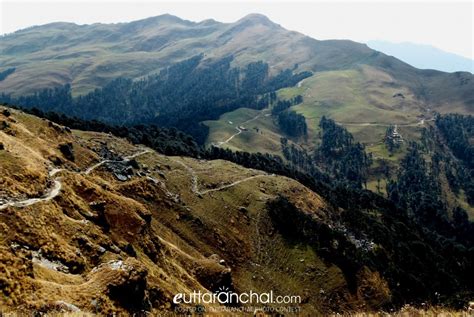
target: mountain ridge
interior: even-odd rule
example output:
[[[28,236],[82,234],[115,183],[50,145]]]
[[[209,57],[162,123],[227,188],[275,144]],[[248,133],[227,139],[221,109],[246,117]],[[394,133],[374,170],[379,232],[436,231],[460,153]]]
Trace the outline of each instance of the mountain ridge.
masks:
[[[113,74],[135,78],[154,72],[168,64],[202,53],[206,54],[210,58],[217,58],[232,54],[236,55],[238,65],[259,59],[269,62],[274,71],[292,67],[297,63],[302,70],[321,71],[342,68],[346,68],[371,58],[373,51],[363,44],[345,40],[318,41],[295,31],[289,31],[260,14],[251,14],[232,23],[223,23],[219,22],[207,23],[187,21],[168,14],[125,23],[80,25],[68,22],[66,30],[60,29],[56,23],[28,28],[2,37],[3,47],[0,53],[0,59],[6,67],[17,67],[16,73],[0,83],[0,89],[7,92],[13,90],[17,93],[36,91],[39,84],[30,83],[25,76],[42,76],[44,80],[40,87],[48,87],[69,81],[79,93],[104,85]],[[73,54],[74,58],[63,58],[59,64],[55,59],[54,51]],[[134,66],[129,58],[131,53],[146,60],[147,65],[137,61]],[[34,62],[48,62],[49,66],[47,70],[30,64]],[[76,33],[69,34],[69,29],[74,29]],[[110,64],[116,59],[115,65]]]
[[[1,37],[0,62],[4,65],[0,71],[16,69],[0,82],[0,92],[18,95],[33,93],[45,88],[52,88],[71,82],[73,95],[80,95],[104,86],[117,77],[136,79],[156,73],[170,65],[202,53],[205,60],[217,60],[230,55],[234,56],[233,66],[242,67],[252,62],[260,61],[267,62],[273,75],[284,69],[318,72],[351,69],[365,64],[374,66],[389,74],[429,103],[440,104],[453,103],[455,107],[472,106],[474,102],[474,78],[472,74],[458,73],[449,74],[438,72],[419,70],[397,59],[371,49],[367,45],[347,40],[317,40],[294,31],[289,31],[260,14],[250,14],[232,23],[187,21],[168,14],[125,23],[81,25],[68,23],[66,29],[55,23],[30,28]],[[33,80],[39,77],[42,81]]]

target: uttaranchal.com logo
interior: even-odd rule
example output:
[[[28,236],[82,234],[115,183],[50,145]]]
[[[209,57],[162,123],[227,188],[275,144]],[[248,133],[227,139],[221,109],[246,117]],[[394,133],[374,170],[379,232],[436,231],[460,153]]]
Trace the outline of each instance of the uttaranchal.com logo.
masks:
[[[173,298],[173,304],[220,304],[225,305],[248,304],[301,304],[301,296],[297,295],[275,295],[273,291],[258,293],[251,290],[249,292],[237,293],[225,287],[221,287],[215,293],[209,292],[194,291],[190,293],[178,293]]]

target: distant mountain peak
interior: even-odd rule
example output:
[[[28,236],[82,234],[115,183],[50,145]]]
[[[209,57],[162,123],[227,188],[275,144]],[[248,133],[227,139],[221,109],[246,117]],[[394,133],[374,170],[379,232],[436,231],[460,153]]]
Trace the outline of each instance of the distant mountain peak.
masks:
[[[279,26],[279,25],[273,22],[266,16],[262,14],[256,13],[251,13],[238,20],[236,23],[239,24],[243,24],[241,23],[256,25],[258,24],[275,27],[273,26]]]
[[[154,16],[147,18],[131,22],[131,23],[128,24],[135,25],[139,25],[150,26],[158,24],[184,24],[188,25],[190,24],[194,24],[194,23],[190,21],[184,20],[176,16],[169,14],[161,14],[163,15]]]
[[[213,19],[205,19],[207,20],[203,20],[198,24],[205,25],[210,25],[221,24],[221,22],[219,22]]]
[[[150,19],[156,20],[159,21],[168,21],[179,22],[183,22],[184,20],[176,16],[167,13],[165,14],[164,14],[149,18]]]

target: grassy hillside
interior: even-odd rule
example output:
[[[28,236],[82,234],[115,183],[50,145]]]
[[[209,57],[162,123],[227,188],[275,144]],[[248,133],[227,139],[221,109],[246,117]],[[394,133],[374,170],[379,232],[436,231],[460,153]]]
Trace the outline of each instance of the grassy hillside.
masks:
[[[337,61],[326,60],[325,55],[333,53],[335,49],[295,32],[288,31],[260,15],[249,15],[234,23],[221,23],[209,20],[198,23],[186,21],[169,14],[129,23],[109,24],[77,25],[70,23],[54,23],[22,30],[1,38],[0,60],[3,68],[15,67],[16,71],[0,83],[0,90],[20,94],[71,82],[76,94],[82,94],[94,88],[103,86],[112,79],[121,76],[135,78],[155,72],[168,65],[198,54],[204,54],[209,58],[220,58],[230,55],[236,55],[236,64],[243,65],[253,61],[263,60],[269,62],[273,67],[273,71],[290,68],[297,64],[306,69],[312,68],[319,63],[329,64],[333,68]],[[349,64],[359,59],[370,50],[366,47],[356,54],[340,51],[341,57]],[[30,81],[32,77],[41,77],[42,81]]]
[[[301,295],[300,311],[311,315],[379,309],[392,301],[397,303],[431,297],[430,289],[446,288],[448,296],[454,292],[470,291],[464,275],[469,270],[468,251],[453,245],[441,245],[402,215],[393,214],[386,202],[365,192],[363,201],[358,196],[348,209],[335,206],[320,195],[292,179],[247,168],[222,160],[209,161],[162,155],[152,150],[103,133],[71,130],[50,121],[0,107],[0,160],[2,168],[0,199],[0,220],[4,227],[0,234],[0,270],[2,277],[0,308],[6,312],[25,313],[33,311],[49,312],[64,311],[109,314],[114,312],[129,313],[145,310],[153,313],[172,312],[177,307],[185,309],[194,306],[170,304],[177,292],[212,291],[225,286],[237,292],[273,290],[277,294]],[[348,192],[334,192],[331,199],[343,194],[342,206],[352,199]],[[408,272],[423,272],[422,281],[407,276]],[[417,247],[423,247],[427,252],[416,254]],[[413,260],[427,264],[413,267]],[[452,256],[440,257],[445,252],[455,252]],[[456,269],[450,261],[458,262]],[[430,264],[428,258],[437,260]],[[209,309],[215,305],[204,305]]]
[[[300,70],[309,70],[316,72],[353,69],[356,65],[370,65],[382,70],[411,90],[417,97],[448,109],[471,110],[474,102],[472,73],[447,73],[418,70],[396,59],[375,51],[365,45],[350,41],[329,40],[319,41],[285,29],[261,15],[251,14],[233,23],[222,23],[212,20],[206,20],[198,23],[187,21],[171,15],[164,15],[128,23],[81,25],[70,23],[55,23],[24,29],[0,38],[1,48],[0,52],[1,72],[14,67],[15,71],[0,82],[0,91],[16,94],[22,94],[71,82],[75,94],[81,94],[104,85],[119,76],[138,78],[157,71],[171,64],[198,54],[204,54],[207,59],[217,59],[234,54],[236,66],[260,60],[267,62],[275,73],[283,69],[296,67]],[[41,78],[40,82],[32,78]]]
[[[304,96],[304,102],[291,109],[305,116],[308,126],[308,138],[303,145],[313,148],[317,145],[318,123],[323,115],[328,116],[344,126],[375,155],[390,160],[394,159],[385,155],[381,143],[387,126],[396,124],[405,140],[417,140],[422,127],[429,123],[435,112],[472,114],[474,105],[474,81],[472,73],[449,73],[427,70],[419,70],[394,58],[375,51],[362,44],[349,41],[319,41],[285,29],[261,15],[251,14],[234,23],[222,23],[211,20],[196,23],[165,15],[129,23],[82,25],[67,23],[55,23],[22,30],[1,38],[0,71],[8,75],[0,83],[0,91],[17,95],[33,92],[41,88],[52,87],[71,82],[73,94],[78,95],[102,86],[120,76],[136,79],[158,71],[164,67],[198,54],[204,54],[203,65],[228,55],[234,55],[233,66],[243,66],[250,62],[261,60],[268,63],[273,74],[283,69],[296,67],[297,71],[310,70],[316,74],[305,80],[296,87],[279,90],[279,98],[287,99],[299,94]],[[279,142],[281,132],[270,117],[262,116],[252,121],[250,129],[235,136],[222,146],[252,152],[280,153]],[[238,123],[246,122],[253,114],[250,110],[240,109],[224,115],[218,120],[205,122],[210,128],[207,144],[223,142],[237,132]],[[152,114],[158,109],[148,109]]]
[[[353,69],[337,71],[320,72],[302,81],[298,87],[286,88],[277,91],[280,99],[290,99],[298,95],[302,95],[304,99],[303,103],[291,109],[304,115],[307,121],[309,130],[309,141],[315,140],[319,131],[318,124],[323,115],[331,118],[348,129],[355,137],[359,141],[371,147],[381,143],[387,127],[391,125],[397,125],[408,141],[418,139],[420,129],[428,124],[434,118],[434,110],[432,104],[416,97],[409,87],[382,70],[365,65]],[[450,109],[454,111],[467,114],[472,113],[472,109]]]
[[[297,88],[294,93],[302,93],[304,100],[302,104],[295,106],[294,110],[302,114],[307,118],[309,127],[316,133],[318,123],[322,115],[329,117],[353,131],[357,139],[358,132],[366,132],[368,136],[359,138],[367,143],[376,141],[380,139],[380,133],[373,133],[393,124],[404,126],[417,126],[423,116],[429,115],[424,103],[416,99],[413,94],[386,73],[369,66],[363,66],[359,68],[342,71],[335,71],[319,73],[303,81],[301,88]],[[283,96],[291,94],[285,91]]]
[[[355,137],[356,141],[361,142],[366,145],[366,151],[372,155],[373,161],[370,170],[367,186],[371,191],[385,195],[387,182],[386,166],[389,168],[389,177],[394,177],[405,154],[410,141],[420,141],[422,129],[434,126],[435,111],[431,108],[433,104],[423,99],[418,98],[412,90],[386,72],[371,66],[366,65],[347,70],[320,72],[304,80],[294,87],[278,90],[279,99],[291,99],[298,95],[303,95],[303,103],[290,108],[303,115],[308,125],[308,138],[292,140],[310,151],[318,147],[320,142],[320,129],[318,125],[322,115],[331,118],[344,127]],[[210,127],[208,144],[215,144],[232,138],[219,146],[236,150],[252,152],[265,152],[283,156],[279,140],[283,137],[288,137],[277,127],[274,117],[258,116],[260,112],[248,109],[240,109],[222,116],[218,120],[205,122]],[[403,140],[401,147],[393,153],[388,152],[384,139],[387,128],[395,124]],[[472,219],[472,208],[467,202],[463,194],[455,195],[446,189],[446,200],[450,206],[461,205]],[[242,125],[250,129],[239,134],[237,128],[241,123],[257,116],[251,123]],[[451,109],[466,114],[472,112],[459,109]],[[440,176],[440,182],[446,184],[445,176]],[[270,108],[262,111],[270,113]]]
[[[432,119],[433,113],[425,102],[418,100],[410,90],[386,73],[373,67],[365,65],[354,69],[335,71],[320,72],[304,80],[296,87],[280,89],[277,96],[282,99],[290,99],[298,95],[303,95],[303,103],[293,107],[291,109],[305,116],[308,127],[308,141],[298,140],[314,148],[318,142],[319,122],[322,116],[331,118],[348,129],[358,141],[367,145],[370,152],[379,152],[382,144],[386,129],[391,125],[398,125],[401,134],[409,140],[419,139],[419,130]],[[274,125],[271,117],[264,117],[253,122],[249,127],[257,127],[264,132],[259,135],[251,131],[238,135],[228,144],[234,148],[264,152],[268,152],[270,144],[279,144],[279,138],[286,136]],[[206,122],[211,127],[208,143],[224,140],[229,136],[235,133],[235,129],[227,121],[239,123],[247,120],[249,111],[242,109],[223,115],[218,121]],[[243,141],[244,135],[253,142],[250,146]],[[274,153],[279,151],[272,147],[270,152]]]
[[[305,211],[325,217],[327,203],[319,196],[293,180],[242,167],[225,161],[201,161],[189,158],[164,156],[106,134],[68,130],[51,122],[13,110],[10,116],[0,115],[1,122],[8,122],[8,127],[0,132],[2,172],[0,198],[0,221],[10,229],[1,233],[0,245],[2,280],[1,310],[7,312],[50,311],[65,310],[104,313],[132,311],[144,305],[144,299],[152,306],[145,309],[157,312],[172,311],[171,300],[175,293],[196,290],[212,290],[218,285],[227,285],[241,291],[250,290],[263,292],[271,289],[278,293],[301,295],[306,299],[301,309],[309,313],[322,313],[333,309],[326,296],[343,293],[347,295],[346,310],[359,306],[362,300],[349,293],[345,279],[339,267],[325,262],[308,246],[288,243],[272,226],[266,208],[266,202],[278,194],[292,196],[291,200]],[[110,163],[98,164],[108,156],[118,160],[136,154],[133,173],[125,182],[116,177],[126,167]],[[2,206],[9,201],[17,202],[48,194],[54,180],[62,183],[58,196],[27,206]],[[61,144],[71,144],[73,156],[67,159],[59,149]],[[114,288],[131,295],[126,299],[115,296]],[[325,289],[325,296],[321,296],[320,289]]]
[[[240,108],[240,109],[224,114],[217,120],[211,120],[203,122],[209,127],[209,136],[207,141],[208,145],[217,145],[234,150],[246,151],[252,153],[256,152],[276,154],[281,154],[280,140],[282,133],[274,123],[272,118],[268,109],[260,111],[246,108]],[[243,127],[247,129],[240,133],[238,127]]]

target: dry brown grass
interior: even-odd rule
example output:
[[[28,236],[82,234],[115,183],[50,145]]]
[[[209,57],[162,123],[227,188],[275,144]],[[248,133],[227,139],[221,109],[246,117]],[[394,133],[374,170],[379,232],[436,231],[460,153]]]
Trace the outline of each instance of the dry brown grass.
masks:
[[[128,313],[121,302],[109,297],[109,286],[115,283],[127,285],[127,271],[112,270],[106,266],[111,261],[124,261],[135,275],[145,274],[148,299],[152,304],[151,314],[174,311],[170,301],[175,294],[209,289],[229,273],[236,291],[276,292],[282,294],[300,295],[306,299],[301,308],[304,313],[317,316],[341,308],[347,311],[380,305],[390,296],[384,280],[375,272],[360,272],[359,281],[363,287],[358,294],[350,294],[342,272],[337,266],[324,262],[311,247],[292,243],[282,237],[273,226],[266,209],[266,202],[279,194],[287,195],[296,206],[323,221],[327,221],[332,210],[322,198],[295,181],[284,177],[268,175],[246,181],[225,189],[197,196],[192,190],[193,169],[200,189],[216,188],[262,172],[252,170],[221,160],[205,162],[189,158],[171,157],[150,153],[137,158],[139,164],[147,166],[154,181],[138,175],[125,182],[120,182],[104,166],[87,175],[78,172],[100,160],[96,150],[103,144],[124,156],[141,151],[137,147],[123,140],[99,133],[63,132],[46,121],[14,111],[13,116],[16,136],[9,136],[4,158],[11,166],[7,175],[13,183],[9,190],[20,196],[28,194],[28,185],[37,173],[36,186],[43,188],[52,153],[62,160],[58,167],[67,169],[61,175],[63,186],[59,195],[52,200],[23,208],[8,207],[0,212],[0,276],[3,287],[0,299],[0,309],[6,313],[27,314],[36,311],[59,315],[68,313],[61,301],[74,305],[80,309],[80,313],[68,312],[73,315]],[[40,251],[43,258],[70,267],[69,272],[59,272],[40,261],[32,262],[32,253]],[[57,151],[58,144],[66,141],[74,142],[75,162],[70,162]],[[336,293],[340,302],[331,304],[326,300]],[[16,165],[22,177],[12,178]],[[103,202],[102,212],[93,206],[98,202]],[[371,298],[363,297],[368,292],[375,295]]]

